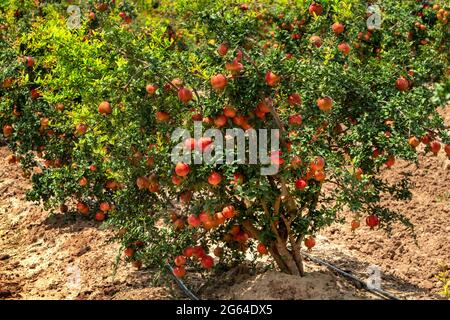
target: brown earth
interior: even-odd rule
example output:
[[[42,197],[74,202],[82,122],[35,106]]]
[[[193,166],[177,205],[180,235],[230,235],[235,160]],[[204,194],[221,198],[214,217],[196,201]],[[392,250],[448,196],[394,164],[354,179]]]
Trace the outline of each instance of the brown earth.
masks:
[[[180,292],[152,282],[154,270],[137,270],[120,260],[114,273],[114,266],[120,247],[110,240],[113,233],[102,224],[80,219],[69,221],[61,215],[50,216],[42,207],[25,200],[25,194],[30,188],[30,182],[22,176],[17,165],[8,165],[5,159],[8,154],[7,148],[0,148],[0,298],[13,299],[161,299],[180,298]],[[435,278],[441,264],[450,265],[450,162],[442,151],[436,158],[422,151],[418,165],[398,161],[393,169],[386,170],[381,174],[386,179],[393,180],[408,174],[415,185],[412,190],[413,198],[409,203],[386,198],[382,201],[391,208],[402,212],[413,222],[417,236],[416,243],[404,227],[396,224],[390,236],[380,230],[370,230],[364,226],[354,232],[349,231],[350,215],[347,224],[330,227],[317,237],[317,245],[311,254],[334,263],[364,280],[368,278],[367,267],[374,264],[381,271],[381,287],[403,299],[440,299],[438,292],[441,284]],[[248,269],[238,271],[232,270],[202,285],[191,283],[201,297],[209,299],[372,299],[376,297],[362,290],[327,269],[308,262],[306,266],[308,273],[306,277],[300,278],[271,271],[256,273]],[[444,114],[448,125],[450,113],[448,107]]]

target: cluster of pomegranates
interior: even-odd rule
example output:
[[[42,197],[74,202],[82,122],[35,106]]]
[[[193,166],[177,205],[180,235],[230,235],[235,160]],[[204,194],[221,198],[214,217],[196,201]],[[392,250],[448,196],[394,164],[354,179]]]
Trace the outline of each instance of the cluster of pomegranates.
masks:
[[[438,140],[433,139],[431,134],[426,134],[420,138],[420,140],[415,136],[411,136],[408,141],[408,142],[412,148],[416,148],[417,147],[422,143],[436,156],[441,149],[441,144]],[[446,152],[447,156],[450,156],[450,144],[446,144],[444,147],[444,151]]]
[[[206,211],[202,211],[199,215],[194,214],[190,214],[187,219],[181,218],[174,214],[172,216],[172,220],[176,228],[180,229],[184,228],[186,221],[190,228],[197,228],[202,227],[206,230],[209,230],[225,223],[227,219],[232,219],[237,213],[233,205],[226,205],[222,210],[217,212],[213,214]]]
[[[106,219],[107,213],[113,209],[113,206],[111,205],[107,202],[104,202],[100,203],[95,215],[95,220],[99,221],[100,222]],[[91,209],[87,203],[81,201],[76,204],[77,211],[82,215],[85,216],[89,215]],[[64,213],[68,211],[68,206],[64,204],[60,206],[60,210],[63,214]]]
[[[310,162],[308,170],[305,176],[297,179],[295,182],[295,188],[299,190],[304,190],[308,185],[308,180],[314,179],[319,182],[323,182],[326,178],[326,174],[324,170],[325,165],[325,161],[323,157],[317,155],[314,160]],[[296,168],[300,163],[301,165],[301,161],[296,155],[291,162],[291,165],[295,165]]]
[[[205,249],[201,246],[195,246],[193,247],[188,247],[183,250],[183,254],[175,257],[174,261],[175,267],[173,268],[173,272],[176,277],[180,278],[184,277],[186,273],[185,266],[187,259],[191,258],[192,260],[199,261],[201,266],[205,269],[211,269],[214,265],[214,258],[209,255],[207,255]]]

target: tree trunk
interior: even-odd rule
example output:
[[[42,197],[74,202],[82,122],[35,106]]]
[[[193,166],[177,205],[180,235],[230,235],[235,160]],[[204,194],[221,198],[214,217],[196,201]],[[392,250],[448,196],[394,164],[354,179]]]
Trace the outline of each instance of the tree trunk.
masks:
[[[304,274],[303,262],[301,258],[301,254],[299,250],[298,251],[294,249],[292,251],[288,250],[285,243],[281,243],[275,242],[269,251],[275,261],[277,265],[281,270],[282,272],[294,275],[303,276]]]
[[[279,237],[272,243],[268,250],[275,262],[282,272],[294,275],[303,276],[304,274],[303,261],[301,256],[300,247],[293,239],[292,235],[288,235],[290,240],[292,249],[290,251],[287,247],[287,242]],[[260,239],[260,232],[255,228],[250,220],[243,221],[243,225],[246,231],[255,239]]]

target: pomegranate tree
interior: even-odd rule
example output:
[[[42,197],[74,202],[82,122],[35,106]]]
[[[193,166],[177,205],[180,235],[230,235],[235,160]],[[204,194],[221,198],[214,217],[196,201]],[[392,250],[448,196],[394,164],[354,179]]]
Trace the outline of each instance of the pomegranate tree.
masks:
[[[27,197],[70,216],[107,222],[116,228],[116,237],[123,245],[125,258],[137,267],[173,264],[175,276],[184,277],[188,265],[209,270],[216,265],[229,266],[242,260],[249,251],[262,255],[269,254],[281,271],[297,275],[303,275],[302,250],[313,250],[319,240],[314,236],[324,227],[342,220],[345,209],[350,211],[351,229],[366,228],[368,238],[372,228],[389,228],[397,222],[412,226],[402,214],[380,204],[382,193],[389,193],[402,200],[410,197],[407,180],[390,184],[380,178],[379,171],[395,167],[397,159],[416,161],[418,149],[431,155],[450,152],[448,131],[436,110],[449,99],[449,30],[445,4],[424,7],[420,2],[384,0],[382,27],[367,25],[366,2],[344,1],[304,1],[291,6],[264,1],[241,4],[232,2],[160,1],[155,8],[142,8],[116,1],[94,1],[86,5],[78,30],[67,28],[65,4],[13,0],[11,6],[0,5],[5,15],[1,17],[0,127],[2,136],[25,171],[32,174],[33,188]],[[233,139],[231,128],[247,131],[244,147],[246,157],[213,162],[202,161]],[[249,157],[256,142],[250,137],[265,130],[269,133],[267,153],[258,153],[255,161],[250,164]],[[177,147],[188,155],[173,162],[172,154]],[[262,174],[270,166],[277,168],[268,174]],[[183,135],[173,139],[181,128]]]

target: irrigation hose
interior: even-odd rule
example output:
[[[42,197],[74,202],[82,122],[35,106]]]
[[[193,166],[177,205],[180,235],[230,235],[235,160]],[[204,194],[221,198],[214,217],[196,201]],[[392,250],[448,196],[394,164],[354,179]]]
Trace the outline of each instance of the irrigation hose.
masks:
[[[351,279],[361,284],[363,289],[373,293],[386,299],[395,300],[402,300],[390,293],[380,289],[374,288],[370,288],[365,282],[349,273],[344,271],[341,269],[330,263],[325,261],[318,258],[313,257],[307,253],[303,253],[303,257],[304,256],[309,260],[313,262],[318,264],[323,265],[337,272],[343,276],[347,278]]]
[[[193,292],[189,290],[182,280],[178,278],[174,275],[173,269],[169,264],[165,264],[166,268],[168,269],[170,274],[171,274],[175,281],[183,292],[184,292],[184,294],[192,300],[200,300]]]

